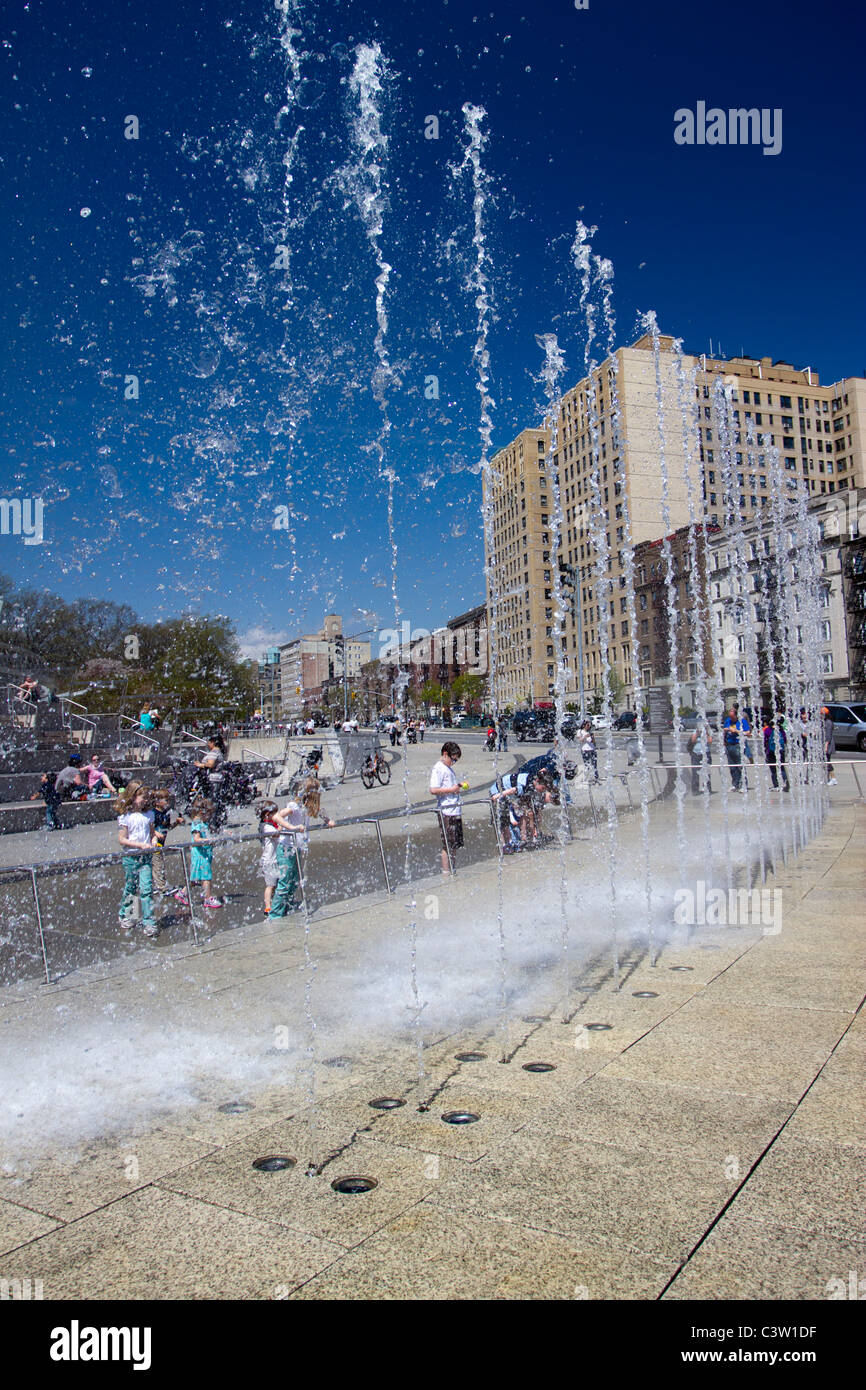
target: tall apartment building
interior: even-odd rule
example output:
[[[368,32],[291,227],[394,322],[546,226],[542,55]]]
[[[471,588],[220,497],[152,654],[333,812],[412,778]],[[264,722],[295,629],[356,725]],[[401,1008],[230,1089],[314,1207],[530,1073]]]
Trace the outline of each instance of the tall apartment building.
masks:
[[[348,681],[359,675],[363,664],[370,661],[370,642],[343,636],[341,616],[333,614],[325,615],[322,629],[316,633],[300,636],[280,647],[280,683],[283,715],[295,717],[319,707],[326,682],[345,675]]]
[[[550,699],[554,689],[557,662],[552,561],[552,522],[557,480],[562,511],[559,559],[577,570],[583,634],[585,699],[601,688],[603,669],[602,635],[606,619],[610,662],[625,691],[623,703],[633,708],[637,695],[632,684],[633,641],[627,605],[625,553],[627,514],[633,546],[662,538],[704,515],[712,526],[730,522],[732,506],[746,521],[769,506],[772,486],[761,440],[766,434],[779,453],[789,494],[803,481],[814,495],[866,484],[866,381],[855,377],[823,388],[814,372],[764,357],[723,359],[674,354],[672,337],[659,337],[658,370],[652,337],[647,333],[631,346],[620,349],[562,397],[558,410],[556,449],[548,465],[549,432],[544,428],[526,429],[492,459],[492,485],[485,479],[485,502],[492,510],[492,554],[487,555],[492,671],[500,706]],[[560,637],[568,671],[566,699],[578,700],[578,622],[568,613]],[[729,477],[723,477],[720,425],[726,429],[730,463]],[[718,418],[718,382],[728,389],[724,420]],[[602,613],[599,577],[611,580]],[[597,569],[598,545],[608,554],[609,562]],[[595,454],[598,460],[598,497],[592,491]]]

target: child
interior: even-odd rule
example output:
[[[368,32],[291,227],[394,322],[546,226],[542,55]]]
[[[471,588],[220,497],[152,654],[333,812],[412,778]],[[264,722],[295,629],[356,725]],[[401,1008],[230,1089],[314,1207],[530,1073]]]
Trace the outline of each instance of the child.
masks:
[[[264,899],[264,907],[265,917],[270,914],[275,889],[278,883],[280,874],[276,851],[279,828],[274,819],[278,809],[276,802],[268,800],[257,803],[256,809],[259,817],[259,832],[262,845],[261,870],[265,882]]]
[[[270,918],[282,918],[291,910],[296,910],[301,904],[295,904],[293,900],[299,879],[299,866],[298,857],[300,850],[307,847],[308,816],[296,801],[290,801],[282,812],[274,812],[272,819],[279,832],[277,839],[276,860],[279,875],[269,914]]]
[[[166,863],[164,848],[170,829],[177,825],[185,823],[183,818],[174,812],[174,799],[169,788],[159,788],[154,795],[154,824],[158,847],[153,859],[153,882],[155,890],[164,897],[174,895],[174,890],[167,886]]]
[[[321,784],[315,775],[311,775],[302,786],[301,801],[304,809],[311,820],[323,820],[325,828],[335,828],[335,822],[322,813],[320,804],[321,794]]]
[[[40,789],[31,795],[30,800],[42,798],[45,804],[45,826],[47,830],[58,830],[62,829],[57,810],[62,800],[61,794],[56,786],[56,773],[44,773],[41,778]]]
[[[140,896],[143,920],[142,931],[146,937],[157,937],[158,928],[154,919],[152,891],[152,852],[157,843],[154,831],[154,816],[150,805],[151,795],[148,789],[132,782],[117,800],[119,844],[127,851],[122,858],[125,875],[124,891],[119,910],[119,919],[122,930],[131,930],[133,920],[131,915],[132,901],[136,895]]]
[[[190,870],[190,883],[201,883],[202,906],[213,909],[220,908],[225,904],[212,894],[212,868],[213,846],[211,841],[216,814],[216,807],[212,801],[201,798],[194,802],[191,808],[193,819],[190,826],[192,841],[192,848]],[[188,906],[185,891],[180,889],[175,895],[176,900]]]

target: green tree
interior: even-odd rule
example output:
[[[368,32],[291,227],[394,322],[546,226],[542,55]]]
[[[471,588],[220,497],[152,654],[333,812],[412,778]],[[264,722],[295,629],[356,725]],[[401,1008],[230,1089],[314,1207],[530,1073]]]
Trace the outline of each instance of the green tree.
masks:
[[[481,705],[486,693],[486,681],[483,676],[472,673],[463,673],[454,680],[451,689],[452,698],[466,705],[470,712],[476,712],[476,708]]]

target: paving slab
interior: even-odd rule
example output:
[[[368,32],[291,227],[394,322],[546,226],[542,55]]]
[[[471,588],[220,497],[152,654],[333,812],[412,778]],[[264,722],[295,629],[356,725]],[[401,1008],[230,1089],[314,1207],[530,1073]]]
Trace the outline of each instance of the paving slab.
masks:
[[[351,1130],[334,1149],[334,1155],[321,1172],[308,1173],[302,1161],[288,1171],[261,1174],[252,1168],[253,1159],[273,1154],[301,1157],[315,1142],[301,1126],[289,1124],[273,1129],[257,1143],[244,1142],[168,1179],[160,1186],[219,1207],[248,1214],[333,1242],[345,1249],[357,1245],[425,1197],[435,1183],[456,1166],[434,1153],[428,1155],[375,1140],[364,1133],[351,1142]],[[333,1181],[352,1176],[374,1178],[376,1187],[361,1194],[341,1194],[331,1187]]]
[[[189,1137],[153,1130],[143,1133],[121,1135],[100,1141],[94,1141],[78,1149],[55,1149],[45,1153],[38,1161],[19,1160],[4,1163],[0,1183],[0,1197],[44,1215],[68,1222],[147,1185],[155,1178],[196,1161],[213,1147]]]
[[[768,1152],[736,1199],[735,1214],[753,1222],[763,1222],[802,1231],[813,1231],[845,1240],[858,1239],[863,1235],[862,1195],[866,1187],[866,1151],[845,1145],[796,1139],[784,1133]]]
[[[214,1300],[286,1298],[290,1289],[337,1258],[341,1247],[282,1226],[151,1186],[40,1238],[3,1259],[3,1277],[42,1278],[45,1299],[124,1300],[198,1299]]]
[[[731,1196],[735,1184],[724,1176],[718,1165],[683,1153],[662,1155],[579,1141],[572,1137],[533,1127],[511,1139],[456,1177],[444,1180],[428,1198],[430,1204],[492,1219],[508,1220],[565,1236],[607,1240],[635,1251],[682,1261]]]
[[[584,1141],[668,1155],[687,1153],[716,1165],[722,1173],[734,1155],[743,1174],[774,1137],[791,1112],[790,1103],[687,1086],[628,1080],[605,1071],[587,1080],[578,1093],[567,1098],[552,1094],[549,1104],[537,1113],[536,1123],[558,1134],[569,1132]]]
[[[666,1300],[753,1300],[779,1302],[787,1299],[809,1301],[846,1297],[851,1270],[862,1272],[866,1266],[866,1240],[797,1230],[767,1222],[755,1223],[735,1214],[733,1208],[725,1214],[662,1297]]]
[[[509,1221],[497,1221],[434,1208],[422,1201],[291,1295],[298,1300],[506,1300],[549,1299],[564,1300],[654,1298],[677,1268],[672,1260],[658,1259],[605,1243],[561,1237]]]
[[[28,1243],[56,1228],[60,1223],[40,1213],[0,1198],[0,1256]],[[2,1264],[0,1264],[0,1277],[4,1277]]]

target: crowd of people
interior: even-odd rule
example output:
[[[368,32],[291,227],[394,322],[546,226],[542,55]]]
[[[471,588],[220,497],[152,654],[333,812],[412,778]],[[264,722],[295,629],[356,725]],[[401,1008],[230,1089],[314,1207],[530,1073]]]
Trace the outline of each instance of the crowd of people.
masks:
[[[118,840],[123,852],[124,887],[118,915],[123,930],[132,929],[132,899],[140,898],[143,935],[156,936],[154,897],[171,898],[183,908],[191,908],[186,885],[170,886],[165,845],[171,830],[187,821],[176,809],[172,787],[152,789],[135,780],[125,785],[104,767],[97,752],[84,764],[80,753],[72,753],[60,773],[45,773],[32,799],[43,798],[47,829],[60,829],[59,808],[63,801],[116,797]],[[267,918],[282,918],[299,908],[300,855],[308,848],[310,823],[318,820],[328,829],[335,825],[321,810],[321,783],[313,771],[283,807],[271,798],[259,797],[254,804],[261,843],[260,871],[264,884],[263,912]],[[531,759],[517,770],[497,776],[486,792],[501,854],[511,855],[544,842],[541,820],[544,807],[570,801],[557,758],[552,751]],[[791,741],[798,738],[807,781],[810,774],[809,744],[812,720],[804,707],[793,729],[785,715],[765,716],[753,727],[751,715],[734,704],[719,733],[733,793],[748,788],[748,769],[754,765],[758,735],[774,791],[790,792]],[[207,749],[190,765],[195,777],[187,810],[190,834],[189,885],[203,909],[214,910],[226,905],[214,888],[214,844],[227,818],[223,793],[227,749],[219,731],[207,738]],[[429,790],[439,815],[442,875],[450,876],[464,843],[462,794],[470,788],[454,771],[463,753],[458,743],[448,739],[430,773]],[[707,719],[701,719],[687,741],[693,794],[712,793],[714,731]],[[586,720],[574,734],[589,780],[599,782],[597,750],[591,720]],[[834,725],[825,707],[820,726],[825,776],[834,785]],[[405,728],[395,719],[385,725],[392,744],[407,740],[411,727],[422,742],[426,721],[410,721]],[[508,720],[500,720],[487,730],[503,752],[507,749]],[[141,728],[157,728],[158,710],[148,708],[141,716]],[[566,777],[573,776],[574,766],[564,763]]]

